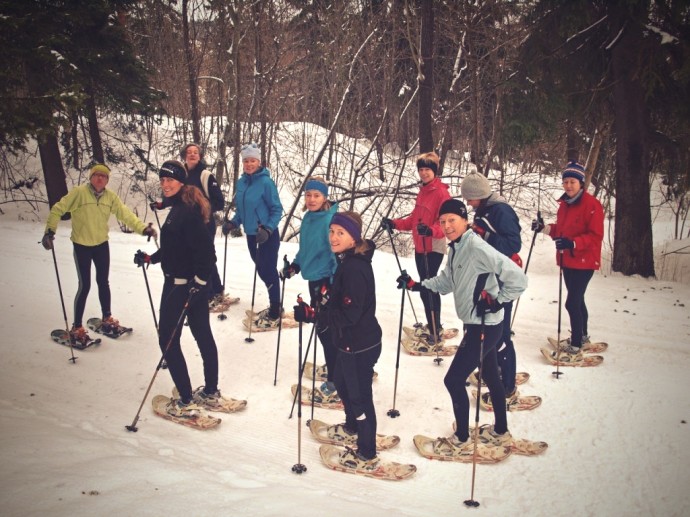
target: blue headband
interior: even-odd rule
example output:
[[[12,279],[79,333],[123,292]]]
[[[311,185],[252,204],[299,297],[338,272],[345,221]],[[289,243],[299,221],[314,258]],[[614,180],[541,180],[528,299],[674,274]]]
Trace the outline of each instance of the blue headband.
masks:
[[[311,190],[315,190],[320,192],[326,197],[328,197],[328,187],[325,183],[314,180],[309,180],[306,184],[305,191]]]
[[[336,224],[344,228],[357,243],[362,242],[361,230],[358,225],[354,220],[347,216],[341,213],[336,213],[333,217],[331,221],[330,225]]]

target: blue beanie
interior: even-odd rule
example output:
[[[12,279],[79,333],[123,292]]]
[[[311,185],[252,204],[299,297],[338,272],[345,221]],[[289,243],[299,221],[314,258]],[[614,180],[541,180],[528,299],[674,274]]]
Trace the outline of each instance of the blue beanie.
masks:
[[[585,179],[585,171],[583,166],[575,161],[570,161],[562,173],[562,179],[571,178],[576,179],[582,183],[584,183]]]

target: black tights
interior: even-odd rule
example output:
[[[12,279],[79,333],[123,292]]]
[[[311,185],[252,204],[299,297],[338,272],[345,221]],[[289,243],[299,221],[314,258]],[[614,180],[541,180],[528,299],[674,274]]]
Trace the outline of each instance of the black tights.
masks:
[[[563,278],[568,292],[565,303],[565,307],[569,315],[571,328],[571,343],[575,346],[581,346],[583,336],[588,335],[588,313],[584,298],[586,290],[594,272],[593,270],[586,270],[563,268]]]

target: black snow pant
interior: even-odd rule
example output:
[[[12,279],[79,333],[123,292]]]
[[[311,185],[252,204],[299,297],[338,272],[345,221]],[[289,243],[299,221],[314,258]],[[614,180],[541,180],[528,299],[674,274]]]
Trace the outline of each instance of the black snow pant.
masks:
[[[456,434],[460,440],[465,441],[469,438],[469,414],[470,406],[466,386],[466,382],[471,372],[479,366],[481,335],[481,325],[475,324],[464,325],[465,335],[444,379],[445,385],[451,397],[457,427]],[[507,431],[507,422],[504,387],[499,376],[496,355],[496,345],[501,336],[503,323],[496,325],[485,325],[482,368],[482,377],[487,385],[491,398],[495,421],[495,431],[501,434]]]
[[[322,344],[327,371],[327,380],[333,383],[336,365],[337,355],[337,349],[332,341],[330,328],[319,325],[317,317],[316,328],[316,332],[318,337]],[[321,296],[320,291],[323,286],[330,290],[330,278],[325,278],[320,280],[308,282],[311,299],[310,300],[311,306],[317,310],[320,303]]]
[[[357,353],[349,353],[338,349],[335,371],[335,383],[338,394],[343,403],[346,419],[345,425],[349,429],[358,433],[357,446],[359,453],[365,458],[370,459],[376,457],[376,433],[377,425],[372,386],[374,367],[381,353],[382,347],[380,343],[368,349]]]
[[[189,297],[189,284],[175,284],[176,280],[170,277],[166,277],[161,298],[159,325],[159,345],[165,356],[172,379],[180,394],[180,398],[186,402],[192,399],[192,387],[185,359],[181,349],[180,338],[184,319],[180,320],[185,304]],[[210,326],[208,304],[210,293],[209,285],[206,285],[192,297],[186,315],[193,336],[197,343],[203,362],[205,384],[204,391],[208,393],[214,393],[218,388],[218,356],[216,344]]]
[[[74,327],[81,327],[86,303],[91,285],[91,263],[93,262],[96,272],[96,281],[98,288],[100,305],[103,319],[111,316],[111,292],[109,286],[109,269],[110,257],[108,240],[96,246],[85,246],[73,242],[73,253],[78,275],[79,284],[74,303]]]

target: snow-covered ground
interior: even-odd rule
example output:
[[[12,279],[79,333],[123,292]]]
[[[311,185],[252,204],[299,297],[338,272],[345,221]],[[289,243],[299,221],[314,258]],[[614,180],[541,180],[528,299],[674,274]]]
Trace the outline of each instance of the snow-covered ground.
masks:
[[[419,470],[410,481],[388,482],[330,471],[319,462],[318,445],[305,426],[311,410],[304,408],[300,450],[297,412],[289,419],[297,366],[297,329],[285,330],[281,338],[277,385],[273,386],[277,333],[254,334],[255,343],[247,344],[241,318],[251,301],[253,268],[243,238],[227,241],[227,291],[242,298],[223,322],[211,315],[220,356],[220,387],[226,395],[249,400],[245,412],[224,416],[220,428],[202,433],[153,416],[148,399],[144,405],[136,433],[128,432],[159,358],[155,327],[142,272],[131,261],[138,248],[151,252],[155,246],[136,235],[111,231],[111,281],[114,315],[135,331],[117,341],[105,339],[99,347],[77,353],[76,365],[68,361],[69,350],[51,342],[49,331],[64,326],[52,256],[38,244],[44,225],[0,217],[1,314],[0,376],[0,512],[5,516],[82,515],[214,515],[279,516],[366,515],[439,516],[462,514],[471,491],[472,465],[424,460],[411,443],[414,434],[449,435],[453,418],[443,379],[452,357],[437,366],[432,359],[401,354],[397,390],[398,419],[385,416],[393,403],[400,293],[395,287],[397,268],[394,255],[379,251],[374,256],[377,284],[377,315],[385,333],[374,389],[380,432],[400,435],[401,445],[380,455],[385,459],[417,464]],[[690,514],[690,310],[690,285],[596,273],[587,294],[592,338],[611,343],[602,367],[566,369],[558,381],[538,351],[549,335],[555,335],[558,310],[558,275],[551,241],[539,237],[529,267],[529,287],[520,302],[515,325],[518,369],[532,374],[520,393],[544,397],[542,405],[534,411],[508,414],[512,435],[550,443],[542,457],[513,456],[498,465],[477,467],[475,495],[483,515],[638,515],[681,516]],[[70,322],[76,282],[68,223],[62,222],[54,245]],[[203,383],[200,355],[187,328],[182,341],[194,386]],[[306,291],[306,282],[299,277],[287,281],[286,308],[293,304],[297,294]],[[154,265],[147,271],[156,310],[162,284],[160,268]],[[160,371],[151,394],[169,394],[173,385],[167,371]],[[446,327],[460,326],[447,296],[442,311]],[[316,409],[314,417],[333,423],[343,420],[341,412]],[[86,317],[100,316],[95,283],[87,305]],[[266,290],[257,286],[256,308],[266,306]],[[308,472],[298,475],[291,471],[300,454]],[[298,245],[284,242],[280,255],[294,256]],[[222,273],[224,239],[216,241]],[[402,257],[403,267],[415,273],[413,259]],[[492,422],[492,414],[481,411],[481,423]],[[406,303],[406,325],[415,321]],[[527,234],[522,255],[527,256],[530,239]],[[417,316],[422,313],[421,304],[414,295]],[[564,334],[569,328],[564,310]]]

